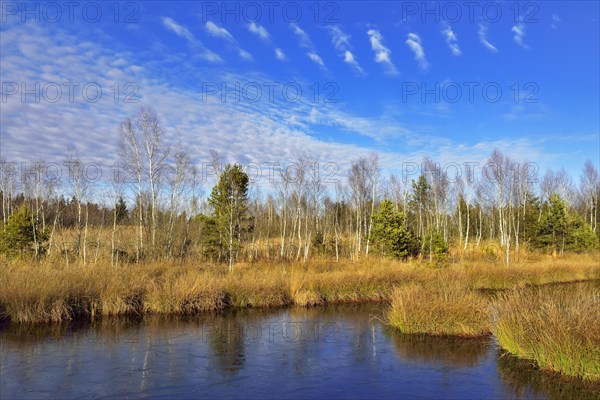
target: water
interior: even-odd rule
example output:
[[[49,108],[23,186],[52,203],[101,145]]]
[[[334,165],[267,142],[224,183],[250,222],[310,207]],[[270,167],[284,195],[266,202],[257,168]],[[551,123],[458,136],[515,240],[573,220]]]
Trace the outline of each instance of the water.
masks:
[[[39,326],[11,324],[0,333],[0,398],[210,398],[430,398],[434,399],[503,398],[594,398],[594,394],[574,384],[560,383],[500,353],[492,339],[466,340],[405,337],[384,327],[377,318],[383,314],[383,305],[361,305],[307,309],[249,310],[187,318],[146,317],[142,319],[109,318],[94,323]]]

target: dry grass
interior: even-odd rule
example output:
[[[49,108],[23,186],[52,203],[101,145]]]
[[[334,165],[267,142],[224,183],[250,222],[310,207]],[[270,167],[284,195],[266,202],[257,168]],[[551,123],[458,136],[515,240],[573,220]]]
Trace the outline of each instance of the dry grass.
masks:
[[[92,318],[100,314],[107,315],[125,314],[134,312],[140,308],[140,296],[150,278],[146,269],[128,269],[118,270],[111,268],[56,268],[40,265],[21,266],[12,264],[0,271],[0,301],[4,314],[17,322],[59,322],[83,315],[88,315]]]
[[[592,381],[600,381],[600,289],[586,285],[578,288],[535,288],[523,289],[501,295],[496,301],[497,321],[494,332],[499,344],[510,353],[522,358],[534,360],[541,369],[558,372],[565,375]]]
[[[523,262],[515,265],[507,266],[501,264],[487,265],[481,263],[461,264],[459,269],[464,272],[466,281],[470,287],[478,289],[512,289],[517,287],[534,286],[556,283],[562,283],[593,280],[600,280],[600,266],[597,260],[598,255],[571,255],[567,258],[561,259],[553,259],[549,257],[542,258],[535,262]]]
[[[335,264],[323,266],[314,265],[305,269],[295,268],[290,272],[291,290],[291,295],[295,304],[305,306],[321,305],[327,303],[340,303],[381,301],[389,299],[394,287],[407,283],[425,279],[430,274],[431,270],[421,268],[408,264],[396,263],[385,260],[371,264],[348,264],[342,267]]]
[[[82,316],[92,318],[103,315],[120,315],[140,313],[171,314],[188,314],[234,307],[274,307],[292,304],[307,306],[331,303],[391,300],[395,288],[415,284],[436,286],[439,280],[453,279],[470,288],[511,288],[545,283],[600,279],[600,267],[587,255],[556,260],[546,257],[533,264],[523,263],[509,267],[473,262],[468,264],[458,263],[446,269],[436,270],[425,267],[416,262],[409,263],[371,258],[359,262],[318,260],[307,263],[257,263],[237,265],[233,274],[228,274],[226,266],[194,263],[190,261],[175,263],[154,263],[122,265],[116,268],[105,262],[83,267],[72,263],[67,266],[61,261],[33,263],[18,261],[8,262],[0,268],[0,317],[10,318],[13,322],[58,322]]]
[[[228,303],[224,279],[215,275],[190,269],[176,268],[178,269],[167,269],[159,278],[149,281],[145,288],[143,296],[143,312],[167,314],[190,314],[198,312],[219,310],[225,308]]]
[[[412,284],[397,288],[392,294],[391,307],[387,316],[388,324],[406,334],[423,334],[440,336],[479,337],[489,334],[491,330],[489,307],[489,299],[469,288],[461,281],[441,275],[435,281],[425,284]]]
[[[243,272],[227,276],[227,291],[230,297],[230,305],[234,307],[276,307],[285,306],[291,304],[290,287],[290,282],[280,270],[265,270],[264,268],[254,269],[248,265]]]

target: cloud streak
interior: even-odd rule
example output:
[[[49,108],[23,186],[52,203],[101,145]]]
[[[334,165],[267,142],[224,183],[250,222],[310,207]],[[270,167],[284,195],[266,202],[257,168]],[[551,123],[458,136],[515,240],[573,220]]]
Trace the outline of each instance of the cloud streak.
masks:
[[[203,101],[202,94],[190,82],[196,77],[211,74],[208,79],[216,81],[271,81],[274,77],[253,75],[247,72],[238,76],[228,76],[219,68],[200,68],[194,63],[186,64],[187,55],[182,56],[169,76],[162,73],[164,65],[150,63],[137,52],[117,52],[113,43],[100,44],[97,39],[85,40],[57,27],[31,25],[10,27],[2,31],[3,67],[1,72],[3,81],[30,82],[53,80],[59,81],[98,82],[104,89],[117,82],[138,82],[140,103],[116,103],[108,93],[97,103],[68,102],[48,103],[22,103],[19,96],[12,96],[0,109],[2,120],[2,157],[27,163],[41,159],[48,161],[61,160],[68,145],[76,144],[84,161],[108,166],[116,161],[119,140],[118,125],[125,117],[133,115],[141,104],[154,104],[165,126],[167,145],[171,145],[177,131],[181,132],[187,150],[197,165],[208,159],[210,149],[218,149],[224,160],[242,162],[286,162],[305,154],[318,160],[338,163],[342,175],[350,161],[379,148],[383,168],[398,168],[398,160],[419,160],[420,154],[427,153],[432,157],[456,162],[477,160],[479,156],[486,156],[499,142],[486,142],[482,144],[462,145],[448,137],[442,140],[419,129],[408,129],[401,115],[393,112],[364,116],[359,112],[349,112],[340,104],[316,104],[305,97],[300,103],[260,101],[256,104],[222,103],[218,94]],[[538,142],[523,139],[507,140],[501,145],[513,152],[531,158],[540,156]],[[347,133],[343,139],[336,141],[320,134],[325,130]],[[392,149],[390,143],[417,143],[399,150]],[[190,79],[177,83],[174,75],[187,75]],[[351,143],[352,134],[367,139]],[[183,39],[187,33],[180,30]]]
[[[275,48],[274,53],[275,51],[275,58],[281,61],[285,61],[287,59],[285,53],[279,48]]]
[[[462,51],[461,51],[458,43],[458,39],[457,35],[453,32],[452,28],[448,25],[442,30],[442,34],[446,37],[446,42],[451,51],[454,56],[458,56],[462,55]]]
[[[271,36],[267,30],[262,26],[254,22],[250,22],[247,26],[248,31],[258,36],[259,38],[265,42],[269,43],[271,40]]]
[[[273,40],[271,35],[264,26],[258,24],[254,22],[249,23],[245,26],[249,32],[255,35],[259,38],[265,43],[271,45],[273,44]],[[287,57],[281,48],[274,48],[274,54],[276,59],[282,61],[286,61]]]
[[[308,51],[306,54],[308,58],[318,65],[323,71],[327,72],[327,68],[322,58],[317,52],[314,44],[310,38],[310,36],[295,23],[291,23],[290,27],[297,38],[300,46]]]
[[[524,44],[525,30],[525,26],[521,20],[520,22],[512,27],[511,30],[514,33],[513,40],[516,44],[526,50],[530,48],[529,47],[525,42]]]
[[[201,58],[205,60],[210,62],[217,63],[223,62],[222,58],[217,54],[210,50],[186,28],[176,22],[172,19],[168,17],[163,17],[162,20],[163,24],[166,28],[174,33],[178,36],[183,38],[187,40],[194,49],[198,50]]]
[[[429,68],[429,64],[426,58],[423,46],[422,47],[421,38],[417,34],[413,33],[409,33],[405,42],[412,51],[414,52],[415,58],[421,70],[425,71]]]
[[[314,45],[308,34],[303,30],[295,23],[291,23],[290,26],[292,30],[297,37],[299,41],[299,45],[304,48],[307,49],[314,49]]]
[[[326,70],[327,69],[323,60],[317,53],[313,51],[309,51],[307,54],[310,59],[317,64],[322,68]]]
[[[498,50],[493,44],[488,41],[487,35],[488,27],[485,25],[480,23],[478,26],[478,34],[480,42],[489,50],[493,52],[497,52]]]
[[[222,39],[228,42],[237,52],[239,57],[244,60],[249,61],[253,61],[253,58],[251,54],[240,47],[240,46],[236,39],[232,36],[230,32],[224,28],[217,25],[211,21],[206,21],[205,28],[208,34],[214,37]]]
[[[384,65],[386,72],[391,75],[397,75],[398,72],[395,66],[391,60],[391,51],[384,44],[384,38],[378,30],[374,29],[369,29],[367,32],[373,52],[375,53],[375,62]]]
[[[556,14],[552,14],[552,21],[551,25],[552,29],[556,30],[558,29],[558,25],[562,22],[561,18]]]
[[[335,26],[329,26],[329,31],[332,38],[332,43],[339,55],[343,58],[344,62],[350,65],[356,73],[360,75],[364,75],[364,71],[357,61],[355,56],[352,52],[352,47],[350,43],[350,36],[343,32],[339,27],[334,25]]]

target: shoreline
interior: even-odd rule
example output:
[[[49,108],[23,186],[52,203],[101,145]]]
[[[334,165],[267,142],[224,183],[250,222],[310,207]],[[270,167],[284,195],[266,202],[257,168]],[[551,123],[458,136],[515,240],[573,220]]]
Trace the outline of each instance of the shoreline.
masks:
[[[325,305],[391,301],[393,292],[397,288],[412,284],[431,286],[440,281],[458,281],[468,288],[481,293],[498,293],[508,289],[600,280],[600,267],[593,264],[592,257],[551,260],[533,264],[519,264],[508,267],[468,262],[437,269],[414,263],[407,263],[375,258],[355,263],[323,261],[304,264],[251,264],[240,266],[232,273],[223,272],[218,266],[185,264],[167,265],[160,263],[114,268],[105,264],[87,268],[56,265],[10,265],[0,271],[0,319],[10,323],[54,323],[78,319],[95,319],[102,316],[115,315],[161,314],[186,315],[235,309]]]
[[[496,344],[504,352],[536,365],[538,369],[585,382],[600,384],[600,361],[597,356],[600,352],[600,286],[596,279],[584,282],[548,283],[536,286],[529,285],[511,290],[499,290],[495,296],[480,293],[457,282],[438,282],[437,286],[413,285],[396,289],[386,317],[386,324],[402,334],[471,339],[493,337]]]

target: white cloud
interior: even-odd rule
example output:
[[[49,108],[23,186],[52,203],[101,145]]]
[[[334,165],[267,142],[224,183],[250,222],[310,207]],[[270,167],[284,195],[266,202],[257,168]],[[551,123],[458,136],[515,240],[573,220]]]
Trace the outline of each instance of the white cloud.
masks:
[[[287,60],[286,59],[286,56],[284,52],[279,48],[276,48],[275,51],[275,55],[276,59],[283,61]]]
[[[420,37],[416,34],[412,33],[409,33],[406,42],[405,42],[414,53],[415,55],[415,59],[418,63],[420,68],[423,70],[428,70],[429,64],[426,59],[425,53],[422,45]]]
[[[478,34],[480,42],[489,50],[493,52],[497,52],[498,50],[495,46],[488,41],[487,36],[488,27],[485,25],[480,23],[478,26]]]
[[[369,29],[367,33],[369,37],[372,49],[375,54],[375,62],[383,64],[386,68],[386,71],[390,74],[394,75],[398,73],[396,68],[391,59],[391,52],[383,43],[383,37],[379,31],[375,29]]]
[[[210,35],[224,39],[232,43],[237,43],[231,34],[224,28],[220,27],[211,21],[207,21],[209,22],[206,22],[205,27],[207,31]]]
[[[167,17],[162,17],[163,25],[172,31],[179,36],[191,42],[193,42],[196,40],[193,34],[186,28],[178,24],[172,19]]]
[[[222,63],[223,59],[217,54],[211,51],[207,51],[200,54],[200,57],[205,60],[214,63]]]
[[[217,25],[211,21],[207,21],[205,25],[205,29],[209,35],[222,39],[230,43],[232,47],[236,49],[239,56],[244,60],[249,61],[253,61],[252,55],[248,52],[242,49],[236,39],[232,36],[230,32],[224,28]]]
[[[334,25],[328,27],[332,38],[332,43],[339,54],[347,64],[348,64],[353,68],[355,72],[361,75],[365,73],[362,68],[359,64],[351,50],[352,48],[350,41],[350,36],[343,32],[339,27]]]
[[[464,146],[451,140],[411,131],[402,123],[401,115],[390,113],[366,116],[348,112],[339,104],[317,104],[306,98],[296,104],[286,101],[267,101],[266,96],[256,104],[228,102],[222,103],[219,95],[209,96],[207,101],[196,88],[166,76],[162,64],[149,63],[134,52],[117,52],[112,42],[102,45],[93,40],[85,40],[57,27],[36,24],[6,28],[0,37],[3,53],[0,74],[1,81],[36,82],[44,80],[46,75],[57,81],[98,82],[106,91],[100,102],[94,103],[60,101],[56,103],[23,103],[19,96],[12,96],[0,107],[2,156],[9,160],[29,163],[40,159],[50,162],[63,159],[68,145],[76,145],[84,162],[97,162],[108,169],[117,159],[119,138],[118,125],[125,117],[133,115],[141,104],[154,105],[162,119],[166,132],[167,145],[172,145],[177,131],[182,133],[182,140],[197,166],[208,158],[210,149],[216,149],[227,162],[287,162],[305,154],[321,162],[338,163],[342,176],[350,161],[372,152],[376,146],[334,141],[315,132],[315,128],[330,127],[373,140],[378,144],[397,142],[418,144],[419,152],[395,151],[386,146],[380,153],[382,168],[398,167],[398,160],[419,160],[421,152],[429,153],[432,158],[457,162],[489,154],[490,146],[498,147],[496,141]],[[181,55],[171,75],[185,73],[191,79],[211,73],[206,80],[239,82],[246,80],[273,80],[269,77],[249,75],[230,76],[218,69],[200,68],[194,63],[185,64],[189,57]],[[115,102],[108,88],[116,82],[136,82],[139,86],[139,103]],[[519,139],[503,141],[503,148],[536,160],[540,152],[537,143]]]
[[[364,70],[362,68],[355,59],[353,53],[348,50],[347,49],[344,53],[344,61],[353,67],[357,73],[362,74],[364,74]]]
[[[199,51],[199,56],[203,59],[207,61],[215,63],[219,63],[223,61],[219,55],[210,50],[186,28],[182,26],[177,23],[172,19],[167,17],[163,17],[162,20],[164,26],[173,32],[177,35],[187,40],[193,47]]]
[[[352,159],[366,154],[371,150],[353,144],[339,143],[322,140],[312,132],[311,111],[315,104],[308,96],[299,102],[290,102],[277,96],[275,101],[269,101],[265,94],[257,104],[227,102],[222,104],[220,95],[208,96],[207,100],[197,89],[175,84],[153,73],[151,63],[141,67],[135,63],[136,54],[116,54],[113,48],[86,41],[79,41],[74,35],[52,31],[38,25],[34,28],[20,26],[3,31],[1,39],[3,54],[2,80],[36,82],[45,74],[56,77],[56,81],[98,82],[107,93],[98,103],[60,101],[56,103],[22,103],[19,96],[11,96],[0,110],[2,121],[2,156],[8,159],[25,162],[41,159],[49,162],[63,159],[68,145],[77,145],[85,162],[96,162],[108,167],[117,160],[119,140],[118,126],[123,119],[134,114],[141,104],[154,105],[162,119],[167,135],[167,145],[171,145],[176,131],[182,132],[187,150],[197,163],[206,158],[210,149],[217,149],[226,160],[242,162],[287,162],[301,155],[310,156],[318,160],[338,163],[342,169]],[[320,119],[316,123],[340,127],[351,134],[372,135],[382,129],[376,121],[343,113],[334,106],[328,107],[318,104]],[[114,102],[109,87],[115,82],[136,82],[139,86],[139,103]],[[267,77],[233,76],[216,71],[207,80],[239,82],[246,80],[273,80]],[[178,67],[184,66],[192,78],[195,72],[204,75],[208,70],[197,70],[197,65],[192,64],[185,66],[186,57],[182,56]]]
[[[327,69],[323,60],[318,54],[312,51],[308,51],[307,55],[311,60],[317,64],[322,68],[325,70]]]
[[[271,38],[271,37],[268,31],[262,26],[254,22],[250,22],[247,26],[248,31],[256,35],[261,39],[266,42],[270,42]]]
[[[552,21],[551,25],[552,29],[558,30],[558,26],[562,21],[558,15],[556,14],[552,14]]]
[[[273,40],[269,32],[262,26],[253,22],[246,25],[248,31],[257,36],[265,43],[272,45]],[[276,60],[285,61],[286,57],[283,51],[279,48],[275,48],[274,51]]]
[[[253,60],[253,56],[248,52],[242,49],[239,49],[238,51],[238,55],[243,59],[247,61],[251,61]]]
[[[311,50],[314,49],[314,45],[308,34],[303,30],[295,23],[291,23],[290,26],[295,35],[298,37],[299,43],[301,47]]]
[[[453,32],[452,28],[448,24],[443,31],[442,29],[442,33],[446,38],[446,42],[451,51],[454,56],[460,56],[462,53],[458,44],[458,39],[457,35]]]
[[[304,48],[308,50],[307,55],[309,58],[325,71],[327,71],[327,68],[323,60],[319,54],[318,54],[314,45],[308,34],[303,30],[295,23],[291,23],[290,26],[292,30],[297,37],[299,42],[300,47]]]
[[[328,26],[330,33],[332,36],[332,42],[335,48],[340,52],[342,52],[349,48],[352,48],[349,41],[350,40],[350,36],[343,32],[338,26],[334,25],[335,26]]]
[[[515,25],[511,28],[511,30],[514,34],[513,39],[516,44],[525,49],[529,49],[528,45],[524,43],[525,30],[525,26],[522,21]]]

